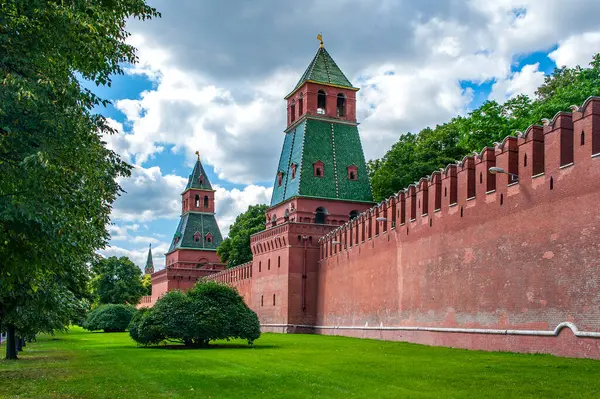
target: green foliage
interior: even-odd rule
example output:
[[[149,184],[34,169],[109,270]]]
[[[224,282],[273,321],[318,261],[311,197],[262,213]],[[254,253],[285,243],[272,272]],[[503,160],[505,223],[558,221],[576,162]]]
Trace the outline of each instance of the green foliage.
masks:
[[[222,262],[226,263],[228,268],[233,267],[248,262],[252,260],[252,254],[250,244],[250,236],[265,229],[265,213],[268,209],[268,205],[256,205],[249,206],[247,211],[237,216],[235,222],[230,228],[229,235],[217,248],[217,252]]]
[[[200,282],[192,289],[185,293],[180,291],[171,291],[162,296],[156,303],[153,308],[140,310],[134,317],[129,328],[131,337],[139,344],[148,346],[157,344],[164,341],[173,341],[180,342],[188,346],[206,346],[210,341],[221,339],[241,338],[252,344],[260,335],[260,327],[257,315],[244,303],[243,299],[236,290],[228,286],[212,282]]]
[[[488,101],[466,115],[455,117],[450,121],[434,128],[426,128],[416,134],[404,133],[383,158],[369,161],[368,165],[375,201],[381,201],[432,172],[483,148],[501,140],[517,131],[525,131],[529,125],[540,123],[541,118],[552,118],[558,111],[568,111],[570,105],[580,105],[590,96],[600,95],[600,54],[596,54],[589,68],[557,68],[552,75],[546,77],[543,85],[538,88],[535,100],[521,94],[501,104],[494,101]]]
[[[152,282],[151,275],[149,274],[144,274],[142,278],[142,286],[144,290],[142,295],[150,296],[152,293]]]
[[[106,304],[98,307],[89,313],[87,318],[82,327],[91,331],[102,330],[105,332],[121,332],[125,331],[131,321],[133,316],[136,311],[134,307],[128,305],[118,304]]]
[[[81,86],[79,79],[83,78],[98,85],[110,85],[110,75],[122,73],[122,65],[136,62],[134,48],[125,42],[128,35],[124,25],[131,19],[148,19],[159,14],[142,0],[36,1],[6,0],[0,6],[0,141],[0,324],[21,323],[24,330],[51,328],[62,323],[62,310],[54,308],[67,301],[83,300],[87,295],[81,288],[86,286],[86,265],[94,259],[96,250],[105,246],[109,236],[106,229],[113,202],[121,191],[117,179],[130,175],[130,168],[117,154],[106,148],[103,136],[114,133],[103,116],[92,113],[95,108],[108,103]],[[60,316],[46,320],[25,316],[26,312]],[[32,324],[25,326],[23,320],[32,320]],[[45,299],[39,292],[45,289]],[[47,295],[58,295],[53,300]]]
[[[93,266],[93,272],[96,274],[92,281],[92,286],[100,304],[137,304],[142,296],[147,292],[147,288],[144,288],[142,281],[142,272],[129,258],[125,257],[118,258],[114,257],[105,258],[98,260]]]

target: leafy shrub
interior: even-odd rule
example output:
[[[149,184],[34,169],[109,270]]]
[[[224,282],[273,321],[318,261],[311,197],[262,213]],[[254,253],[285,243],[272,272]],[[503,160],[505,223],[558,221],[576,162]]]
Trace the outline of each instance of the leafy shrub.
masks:
[[[211,340],[236,338],[245,339],[251,345],[260,335],[260,327],[257,315],[244,303],[243,299],[234,288],[213,282],[200,282],[192,289],[185,293],[180,291],[171,291],[162,296],[151,309],[138,310],[129,327],[130,335],[139,345],[154,345],[164,341],[173,341],[180,342],[187,346],[207,346]]]
[[[102,330],[105,332],[124,332],[130,323],[135,312],[135,308],[131,306],[120,304],[108,304],[100,306],[89,313],[86,320],[83,325],[84,328],[91,331]]]
[[[156,313],[151,311],[149,308],[142,308],[135,313],[128,328],[131,337],[137,342],[143,342],[147,345],[158,344],[166,339],[161,327],[156,318]]]

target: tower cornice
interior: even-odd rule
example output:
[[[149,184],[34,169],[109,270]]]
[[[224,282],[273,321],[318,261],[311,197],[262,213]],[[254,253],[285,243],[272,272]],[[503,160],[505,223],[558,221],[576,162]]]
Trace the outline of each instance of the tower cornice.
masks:
[[[357,126],[360,124],[357,122],[353,122],[325,116],[313,115],[308,114],[304,114],[296,121],[285,129],[284,132],[286,133],[291,130],[292,130],[305,120],[307,119],[327,122],[336,123],[353,126]]]

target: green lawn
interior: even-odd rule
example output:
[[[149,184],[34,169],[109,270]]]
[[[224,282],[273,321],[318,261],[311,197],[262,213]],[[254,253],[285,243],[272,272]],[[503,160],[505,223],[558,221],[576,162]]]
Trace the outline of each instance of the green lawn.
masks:
[[[312,335],[264,334],[252,348],[240,342],[221,343],[217,348],[195,349],[137,348],[127,333],[91,333],[75,328],[68,333],[50,337],[41,337],[37,343],[28,344],[19,361],[0,361],[0,397],[5,398],[244,398],[333,398],[474,397],[551,397],[600,398],[600,361],[561,358],[545,355],[527,355],[480,352],[431,347],[402,343]]]

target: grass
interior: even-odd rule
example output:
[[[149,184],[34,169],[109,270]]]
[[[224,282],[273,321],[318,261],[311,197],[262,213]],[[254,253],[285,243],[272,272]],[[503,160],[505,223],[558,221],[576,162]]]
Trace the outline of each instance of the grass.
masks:
[[[0,361],[0,398],[128,398],[303,398],[432,398],[551,397],[600,398],[600,361],[562,358],[545,355],[527,355],[507,353],[494,353],[432,347],[411,344],[326,336],[264,334],[251,348],[238,341],[219,342],[216,348],[198,349],[137,348],[127,333],[90,333],[74,327],[69,333],[40,337],[37,343],[28,344],[18,361]]]

